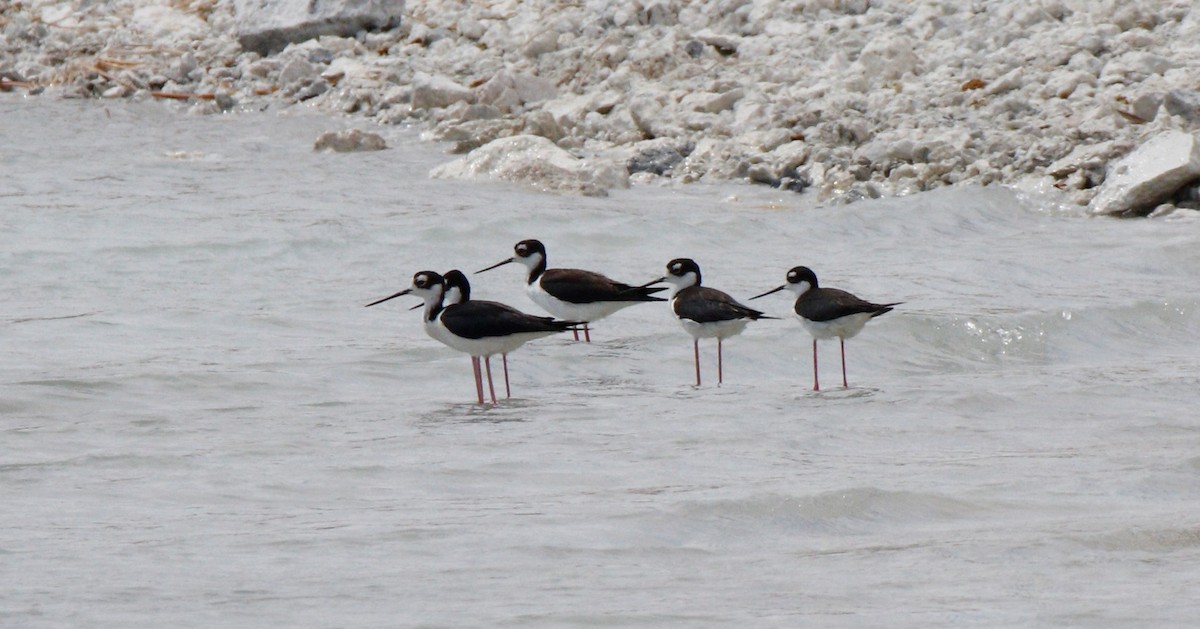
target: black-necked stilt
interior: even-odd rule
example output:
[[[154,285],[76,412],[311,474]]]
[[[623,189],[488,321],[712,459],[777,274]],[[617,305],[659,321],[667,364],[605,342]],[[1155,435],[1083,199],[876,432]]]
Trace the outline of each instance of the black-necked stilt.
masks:
[[[447,307],[470,301],[471,287],[466,275],[456,268],[444,273],[443,278],[445,286],[443,300],[443,304]],[[504,376],[506,398],[511,398],[511,392],[507,360],[507,353],[502,353],[502,368]],[[495,403],[494,387],[490,370],[490,360],[485,360],[489,390]],[[427,325],[427,331],[432,329]],[[422,307],[422,303],[415,307]],[[480,376],[477,371],[476,376]]]
[[[680,258],[667,263],[667,275],[646,284],[646,286],[666,281],[672,285],[670,304],[673,312],[685,330],[694,337],[694,348],[697,386],[701,385],[701,380],[698,342],[700,338],[717,338],[718,352],[718,384],[723,381],[722,339],[741,333],[750,320],[773,319],[762,312],[752,309],[737,302],[726,293],[701,285],[701,273],[697,263],[690,259]]]
[[[902,302],[879,304],[866,301],[846,291],[820,287],[815,273],[806,266],[797,266],[788,271],[785,284],[750,299],[756,299],[786,289],[798,294],[793,310],[813,338],[813,349],[814,391],[819,391],[817,351],[817,340],[838,338],[841,346],[843,385],[847,388],[844,341],[858,334],[869,320],[890,311]]]
[[[583,322],[584,339],[590,343],[590,330],[588,324],[608,316],[623,308],[639,303],[666,300],[652,295],[665,288],[634,287],[591,271],[563,268],[547,268],[547,257],[544,245],[538,240],[531,239],[518,242],[514,247],[514,256],[476,272],[480,273],[517,261],[528,268],[527,291],[533,301],[548,312],[563,319]],[[578,331],[574,337],[578,341]]]
[[[469,299],[469,284],[463,283],[451,288],[451,298],[457,291],[459,302],[446,306],[447,283],[444,277],[433,271],[422,271],[413,275],[412,287],[366,305],[372,306],[403,295],[412,294],[425,300],[424,325],[429,336],[452,348],[471,355],[479,404],[484,403],[480,357],[487,372],[492,403],[497,403],[490,368],[490,356],[497,354],[505,355],[531,340],[573,329],[577,322],[555,320],[551,318],[528,315],[503,304],[486,301],[473,301]]]

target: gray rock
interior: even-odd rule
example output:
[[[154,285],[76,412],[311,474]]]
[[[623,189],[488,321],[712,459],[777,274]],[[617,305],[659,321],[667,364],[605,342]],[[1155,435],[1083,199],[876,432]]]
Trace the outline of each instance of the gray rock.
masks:
[[[230,94],[221,92],[223,93],[217,93],[214,98],[214,102],[221,111],[231,111],[237,104],[236,99]]]
[[[506,112],[513,112],[529,104],[546,101],[555,98],[558,88],[551,82],[543,78],[523,73],[502,70],[476,89],[476,97],[479,102],[492,104]]]
[[[1193,123],[1200,123],[1200,92],[1187,90],[1171,90],[1165,96],[1163,103],[1169,114],[1181,116]]]
[[[523,132],[527,134],[544,137],[556,143],[563,138],[565,134],[553,115],[548,112],[542,110],[538,110],[527,114],[524,118],[525,124]]]
[[[322,35],[351,36],[362,30],[391,28],[399,24],[405,5],[404,0],[326,0],[322,2],[311,0],[234,0],[238,40],[244,49],[266,55],[281,50],[291,43],[300,42]]]
[[[1159,205],[1169,200],[1183,187],[1200,179],[1200,143],[1192,134],[1172,130],[1156,136],[1119,161],[1110,170],[1109,175],[1090,205],[1090,213],[1102,215],[1140,216],[1150,213]]]
[[[302,86],[295,92],[294,97],[296,101],[304,101],[321,95],[328,91],[328,84],[324,81],[314,81]]]
[[[666,174],[677,164],[687,157],[694,149],[694,145],[671,139],[662,139],[650,140],[639,143],[637,152],[626,161],[626,168],[629,174],[648,172],[659,176]]]
[[[383,138],[377,134],[366,132],[355,129],[336,132],[327,132],[318,137],[314,145],[314,150],[324,150],[338,152],[353,152],[382,150],[386,148],[386,144]]]
[[[1157,114],[1159,108],[1163,101],[1163,97],[1158,94],[1151,93],[1141,95],[1134,100],[1132,104],[1132,108],[1134,115],[1143,120],[1148,122],[1154,120]]]
[[[278,80],[281,85],[287,86],[291,84],[314,79],[317,75],[317,70],[314,66],[304,59],[300,57],[295,57],[281,69]]]
[[[460,101],[470,103],[473,99],[472,91],[460,85],[448,77],[440,75],[430,75],[419,71],[413,78],[412,105],[414,109],[431,109],[449,106]]]
[[[449,141],[455,143],[450,152],[456,154],[462,154],[467,153],[501,138],[515,136],[522,132],[521,121],[504,118],[496,118],[457,122],[440,125],[429,134],[431,138],[440,141]]]
[[[1195,209],[1200,203],[1200,179],[1181,188],[1174,196],[1173,201],[1182,206],[1186,204],[1189,207]]]
[[[309,52],[307,58],[310,63],[329,65],[334,59],[334,53],[328,49],[322,48],[317,48]]]

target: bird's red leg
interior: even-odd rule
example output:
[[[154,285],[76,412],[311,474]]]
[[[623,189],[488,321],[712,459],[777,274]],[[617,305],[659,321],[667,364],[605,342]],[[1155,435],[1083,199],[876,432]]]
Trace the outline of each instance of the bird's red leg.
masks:
[[[484,357],[484,363],[486,368],[488,383],[491,398],[493,405],[497,402],[495,394],[490,364],[490,356]]]
[[[839,337],[841,348],[842,367],[843,381],[844,388],[848,388],[846,373],[845,348],[844,350],[844,339]]]
[[[509,377],[507,363],[507,354],[502,354],[502,359],[504,371],[506,398],[511,398],[511,391],[509,383]]]
[[[722,340],[718,337],[718,385],[722,384],[723,378],[722,350]]]
[[[814,337],[813,342],[813,366],[814,384],[813,391],[819,391],[818,363],[817,352],[817,341]]]
[[[482,385],[482,379],[480,362],[480,358],[476,356],[471,357],[477,392],[478,402],[481,405],[485,403]]]

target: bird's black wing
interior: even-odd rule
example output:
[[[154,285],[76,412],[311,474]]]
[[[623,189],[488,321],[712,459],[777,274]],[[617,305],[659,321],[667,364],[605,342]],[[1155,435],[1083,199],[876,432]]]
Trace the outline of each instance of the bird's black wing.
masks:
[[[558,299],[571,303],[585,303],[609,301],[666,301],[661,298],[651,296],[654,292],[664,291],[666,287],[636,288],[594,272],[577,269],[548,269],[539,280],[545,291]]]
[[[576,323],[568,321],[561,321],[548,317],[539,317],[521,312],[511,307],[497,302],[473,300],[460,304],[448,306],[441,316],[441,320],[449,331],[464,338],[477,339],[529,332],[558,332],[568,330]]]
[[[877,304],[862,299],[848,292],[837,289],[818,288],[810,291],[800,296],[795,303],[795,310],[796,314],[810,321],[822,322],[862,313],[870,313],[874,318],[889,311],[898,303],[886,304]]]
[[[674,311],[678,317],[702,323],[732,320],[747,318],[753,320],[767,318],[763,312],[750,308],[739,303],[726,293],[711,288],[693,286],[682,290],[678,293],[673,305]]]

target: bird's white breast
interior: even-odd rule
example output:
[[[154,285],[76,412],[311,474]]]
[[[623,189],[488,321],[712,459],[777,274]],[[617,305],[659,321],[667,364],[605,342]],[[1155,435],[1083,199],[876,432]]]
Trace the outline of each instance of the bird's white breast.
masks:
[[[736,319],[704,323],[700,323],[690,319],[679,318],[679,320],[683,329],[696,338],[715,338],[724,339],[741,333],[747,325],[749,319]]]
[[[574,303],[561,300],[544,290],[539,281],[527,285],[526,290],[532,301],[552,315],[558,318],[573,321],[592,322],[608,316],[625,307],[630,306],[638,302],[608,302]]]
[[[872,317],[870,313],[858,313],[823,322],[811,321],[797,315],[797,317],[814,338],[823,340],[837,338],[848,339],[858,334]]]
[[[429,336],[455,350],[466,353],[472,356],[487,356],[510,353],[531,340],[548,336],[557,333],[553,331],[528,332],[476,339],[465,338],[456,335],[446,328],[439,318],[425,324],[426,331]]]

